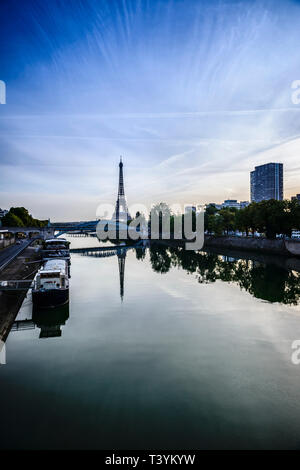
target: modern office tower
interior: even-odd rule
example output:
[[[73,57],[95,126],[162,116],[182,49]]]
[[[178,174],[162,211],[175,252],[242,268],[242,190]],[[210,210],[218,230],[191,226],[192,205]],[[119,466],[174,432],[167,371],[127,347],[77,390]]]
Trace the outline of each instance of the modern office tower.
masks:
[[[296,196],[292,196],[291,199],[291,200],[295,200],[299,202],[300,204],[300,194],[296,194]]]
[[[264,165],[256,166],[255,170],[250,173],[250,182],[251,202],[259,202],[263,200],[267,200],[271,199],[282,200],[283,198],[283,163],[269,163]]]

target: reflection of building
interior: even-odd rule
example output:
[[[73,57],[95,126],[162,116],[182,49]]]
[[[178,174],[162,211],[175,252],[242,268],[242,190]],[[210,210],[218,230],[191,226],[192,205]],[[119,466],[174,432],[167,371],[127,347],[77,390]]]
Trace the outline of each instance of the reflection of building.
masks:
[[[250,173],[250,182],[251,198],[251,202],[259,202],[263,200],[267,200],[271,199],[282,200],[283,198],[283,163],[269,163],[264,165],[256,166],[255,170]]]
[[[65,325],[66,322],[69,317],[69,303],[60,306],[55,308],[42,308],[38,309],[33,307],[32,318],[33,322],[41,329],[39,338],[59,337],[62,335],[61,326]]]
[[[123,301],[124,293],[124,281],[125,269],[126,249],[123,249],[117,252],[119,270],[120,290],[120,296],[122,301]]]
[[[119,272],[120,294],[121,299],[123,302],[124,292],[124,286],[125,264],[126,255],[128,249],[132,249],[132,246],[126,246],[124,242],[123,244],[119,245],[105,247],[105,246],[100,247],[96,248],[88,248],[80,249],[81,254],[84,256],[90,256],[102,258],[106,257],[115,256],[117,255],[118,261]],[[145,245],[139,248],[141,257],[140,255],[139,259],[143,259],[145,251]]]
[[[118,195],[116,203],[115,211],[113,215],[112,219],[117,221],[126,222],[131,218],[128,209],[127,204],[124,187],[123,168],[122,157],[120,157],[119,170],[119,176]]]

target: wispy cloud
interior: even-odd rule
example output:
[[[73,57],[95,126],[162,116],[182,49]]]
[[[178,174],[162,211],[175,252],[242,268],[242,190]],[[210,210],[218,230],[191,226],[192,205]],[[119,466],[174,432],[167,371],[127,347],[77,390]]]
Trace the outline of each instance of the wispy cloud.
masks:
[[[0,107],[0,150],[1,206],[26,203],[39,216],[44,216],[40,197],[46,193],[48,216],[57,217],[57,193],[61,194],[66,218],[87,218],[101,200],[113,202],[116,196],[118,157],[123,154],[125,162],[126,190],[129,202],[150,203],[164,198],[168,201],[196,202],[220,201],[229,196],[244,199],[249,198],[249,171],[257,164],[270,160],[283,161],[285,168],[285,187],[287,197],[297,190],[298,180],[300,107],[291,104],[291,82],[299,77],[299,55],[296,47],[299,33],[300,8],[297,3],[288,0],[253,2],[174,0],[143,2],[132,0],[109,2],[102,0],[59,2],[28,1],[26,9],[17,8],[13,0],[7,3],[0,25],[5,44],[1,58],[1,77],[7,84],[7,104]]]

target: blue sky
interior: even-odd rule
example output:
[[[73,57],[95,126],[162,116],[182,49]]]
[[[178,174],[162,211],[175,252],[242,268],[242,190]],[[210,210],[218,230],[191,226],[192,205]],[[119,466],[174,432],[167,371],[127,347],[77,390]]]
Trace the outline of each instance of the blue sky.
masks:
[[[80,0],[22,1],[1,1],[0,78],[6,82],[8,102],[0,107],[0,208],[23,204],[37,217],[65,220],[94,218],[98,204],[116,202],[118,158],[123,154],[126,192],[129,205],[136,203],[150,204],[161,201],[184,204],[222,201],[226,198],[249,199],[249,172],[255,165],[271,161],[284,162],[286,198],[300,191],[300,106],[291,102],[291,83],[300,78],[299,32],[300,18],[300,3],[287,0],[265,1],[137,0]]]

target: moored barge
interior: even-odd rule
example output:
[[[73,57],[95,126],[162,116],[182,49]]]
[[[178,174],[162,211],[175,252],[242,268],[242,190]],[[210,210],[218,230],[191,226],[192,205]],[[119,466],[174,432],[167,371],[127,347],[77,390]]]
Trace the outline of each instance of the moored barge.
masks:
[[[52,238],[54,239],[49,239],[45,240],[43,250],[42,252],[43,260],[48,260],[56,258],[64,259],[70,262],[70,255],[69,248],[70,242],[63,238]]]
[[[63,259],[53,259],[47,261],[44,265],[38,272],[34,281],[34,286],[32,292],[32,296],[33,304],[40,307],[52,307],[65,304],[69,299],[69,281],[68,262]]]

